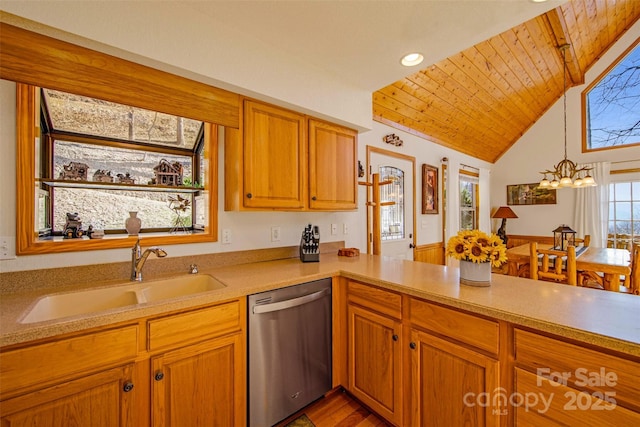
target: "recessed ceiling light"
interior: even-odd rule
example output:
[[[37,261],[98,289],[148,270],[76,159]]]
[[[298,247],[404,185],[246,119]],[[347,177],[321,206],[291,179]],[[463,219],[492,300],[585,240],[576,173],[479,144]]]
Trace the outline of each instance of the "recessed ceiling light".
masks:
[[[548,1],[549,0],[529,0],[532,2],[536,3],[540,3]]]
[[[424,59],[423,55],[419,53],[412,53],[405,55],[401,60],[401,64],[405,66],[414,66],[420,64]]]

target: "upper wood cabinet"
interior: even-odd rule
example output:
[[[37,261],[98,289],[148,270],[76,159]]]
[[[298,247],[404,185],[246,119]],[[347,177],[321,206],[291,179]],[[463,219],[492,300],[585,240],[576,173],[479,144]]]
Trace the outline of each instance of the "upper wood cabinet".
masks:
[[[356,167],[357,133],[347,128],[309,118],[301,114],[274,106],[246,99],[243,105],[243,123],[240,130],[225,128],[225,210],[354,210],[357,206]]]
[[[310,209],[343,210],[357,209],[357,172],[356,168],[357,160],[357,134],[354,130],[315,120],[309,119],[309,205]]]
[[[299,114],[267,105],[249,101],[244,102],[244,138],[242,162],[243,168],[243,206],[251,208],[272,208],[303,209],[306,196],[306,161],[307,154],[304,124],[304,116]]]

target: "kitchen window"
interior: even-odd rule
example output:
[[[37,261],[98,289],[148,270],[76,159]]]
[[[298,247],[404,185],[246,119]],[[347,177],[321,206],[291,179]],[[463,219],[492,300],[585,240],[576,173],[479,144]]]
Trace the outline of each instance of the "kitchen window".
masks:
[[[193,208],[201,199],[204,128],[203,122],[112,102],[48,89],[41,89],[41,118],[42,142],[38,159],[41,166],[40,194],[48,201],[37,211],[40,236],[62,236],[67,237],[68,214],[77,214],[81,232],[91,226],[93,230],[103,230],[107,234],[124,234],[124,220],[133,212],[142,220],[143,232],[193,233],[204,227],[207,217],[195,217]]]

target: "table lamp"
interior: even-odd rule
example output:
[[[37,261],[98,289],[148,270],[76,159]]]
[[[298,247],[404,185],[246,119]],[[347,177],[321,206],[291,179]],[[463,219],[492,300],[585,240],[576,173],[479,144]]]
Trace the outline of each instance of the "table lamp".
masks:
[[[492,216],[492,218],[501,218],[502,222],[497,234],[502,240],[506,247],[508,239],[506,232],[506,222],[507,218],[518,218],[518,216],[514,213],[512,209],[507,206],[500,206]]]

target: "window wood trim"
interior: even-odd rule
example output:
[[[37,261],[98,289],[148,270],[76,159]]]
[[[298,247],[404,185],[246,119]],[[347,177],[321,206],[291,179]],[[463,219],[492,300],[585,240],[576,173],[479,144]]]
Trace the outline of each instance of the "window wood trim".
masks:
[[[17,255],[26,255],[132,247],[138,237],[144,246],[205,242],[217,241],[217,215],[218,194],[217,187],[218,165],[218,129],[216,125],[205,123],[205,140],[204,155],[208,163],[208,172],[205,176],[204,188],[208,201],[207,205],[209,221],[203,232],[195,234],[182,234],[154,236],[126,236],[100,239],[72,239],[60,241],[39,240],[35,225],[35,200],[36,178],[35,161],[36,151],[35,140],[41,138],[39,124],[38,87],[18,83],[16,88],[17,108],[16,183],[16,251]]]
[[[0,78],[16,82],[54,89],[147,109],[235,128],[239,127],[240,99],[238,94],[149,67],[0,22]]]
[[[581,92],[581,120],[582,126],[581,130],[582,134],[582,153],[595,152],[625,148],[636,147],[640,146],[640,142],[628,144],[597,148],[589,148],[587,138],[588,133],[587,129],[589,125],[587,121],[587,94],[624,59],[640,42],[640,38],[638,38],[621,54],[597,77]]]

